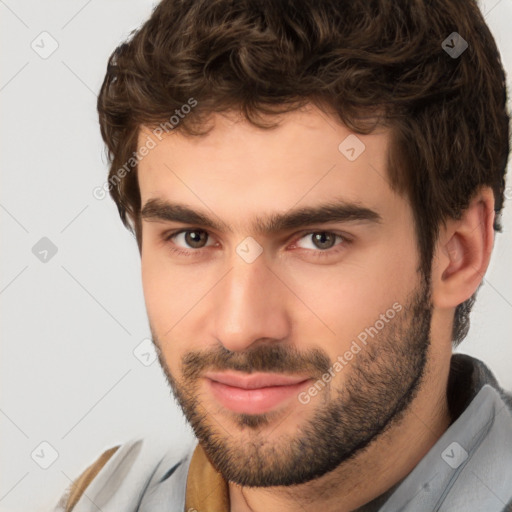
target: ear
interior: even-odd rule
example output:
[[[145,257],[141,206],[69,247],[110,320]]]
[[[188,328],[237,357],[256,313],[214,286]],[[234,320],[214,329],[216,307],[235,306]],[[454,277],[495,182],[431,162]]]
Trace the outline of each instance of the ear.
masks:
[[[435,307],[442,308],[453,308],[472,296],[481,282],[488,267],[494,242],[494,231],[493,226],[495,214],[494,207],[494,196],[491,188],[483,187],[474,197],[467,209],[463,211],[461,220],[450,219],[441,227],[439,237],[435,249],[432,270],[432,300]]]

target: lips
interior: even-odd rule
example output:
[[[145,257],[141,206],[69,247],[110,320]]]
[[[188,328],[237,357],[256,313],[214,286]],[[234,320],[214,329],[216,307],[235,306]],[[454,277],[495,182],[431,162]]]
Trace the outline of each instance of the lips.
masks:
[[[205,379],[208,391],[214,399],[225,408],[237,413],[254,414],[262,414],[284,403],[293,403],[293,399],[297,397],[299,392],[311,381],[308,377],[300,376],[289,376],[277,374],[259,373],[250,375],[233,372],[223,372],[219,373],[205,373]]]
[[[205,374],[205,377],[217,382],[230,386],[245,389],[255,389],[278,386],[288,386],[295,385],[308,379],[308,376],[295,377],[278,374],[259,373],[248,375],[244,375],[228,372],[219,372],[217,373],[209,373]]]

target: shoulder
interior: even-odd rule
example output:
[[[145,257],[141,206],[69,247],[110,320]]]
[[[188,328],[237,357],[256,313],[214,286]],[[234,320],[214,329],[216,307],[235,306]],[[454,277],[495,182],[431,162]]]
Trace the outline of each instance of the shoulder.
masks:
[[[175,485],[174,493],[180,500],[185,488],[189,462],[196,443],[176,446],[176,444],[153,438],[137,438],[107,449],[74,480],[61,498],[53,512],[79,512],[89,510],[91,502],[106,512],[112,510],[135,511],[146,493],[153,494],[160,483],[165,481],[166,486]]]

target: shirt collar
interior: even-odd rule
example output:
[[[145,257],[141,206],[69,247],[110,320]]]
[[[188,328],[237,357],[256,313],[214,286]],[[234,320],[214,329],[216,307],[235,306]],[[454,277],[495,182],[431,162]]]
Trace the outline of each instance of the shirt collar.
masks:
[[[187,479],[185,505],[185,511],[194,510],[205,512],[229,512],[230,508],[229,489],[227,481],[223,478],[221,474],[214,468],[200,444],[197,444],[192,456]]]

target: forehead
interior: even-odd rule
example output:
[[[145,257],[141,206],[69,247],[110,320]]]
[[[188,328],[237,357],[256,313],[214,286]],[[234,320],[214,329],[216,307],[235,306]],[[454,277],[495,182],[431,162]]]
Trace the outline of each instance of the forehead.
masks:
[[[387,129],[381,128],[368,135],[357,135],[315,106],[285,114],[272,119],[279,122],[278,127],[266,130],[256,127],[235,114],[213,114],[211,118],[212,130],[205,136],[187,136],[178,130],[164,133],[143,126],[139,132],[138,153],[144,146],[152,148],[139,161],[138,176],[142,205],[154,198],[189,204],[203,211],[213,209],[220,217],[223,212],[227,217],[258,216],[264,211],[270,213],[290,209],[297,206],[306,207],[338,198],[382,212],[394,206],[397,197],[388,184],[387,165],[389,134]]]

